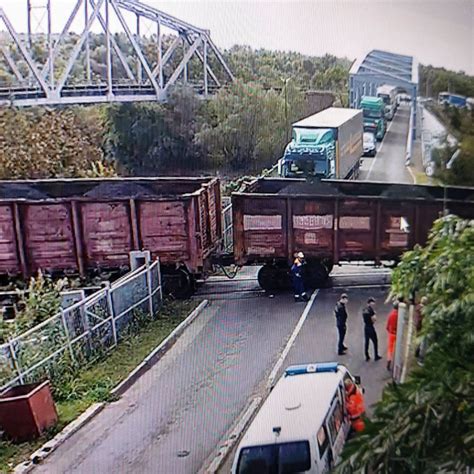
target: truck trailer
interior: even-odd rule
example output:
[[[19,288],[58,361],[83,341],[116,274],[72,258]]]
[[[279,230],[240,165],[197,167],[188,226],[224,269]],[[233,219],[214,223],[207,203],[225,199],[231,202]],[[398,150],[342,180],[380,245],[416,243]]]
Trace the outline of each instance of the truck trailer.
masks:
[[[446,105],[453,106],[459,108],[463,108],[467,106],[467,98],[464,96],[456,94],[453,94],[449,92],[440,92],[438,96],[438,101],[439,105]]]
[[[385,107],[384,111],[385,117],[388,121],[392,120],[396,112],[397,108],[397,88],[387,84],[385,84],[377,88],[377,97],[383,100]]]
[[[283,177],[311,177],[343,179],[357,178],[359,171],[360,161],[363,151],[362,147],[363,123],[361,110],[332,107],[301,120],[293,124],[292,141],[287,145],[283,157],[279,160],[278,167],[279,175]]]

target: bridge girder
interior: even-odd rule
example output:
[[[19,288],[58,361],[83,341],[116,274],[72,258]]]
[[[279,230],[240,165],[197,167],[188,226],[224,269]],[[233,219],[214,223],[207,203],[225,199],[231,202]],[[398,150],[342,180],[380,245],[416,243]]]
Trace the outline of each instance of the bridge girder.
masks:
[[[48,31],[48,55],[42,63],[32,53],[32,38],[30,28],[27,40],[15,30],[4,9],[0,8],[0,31],[3,27],[7,30],[0,45],[0,56],[15,80],[7,87],[0,86],[0,105],[30,106],[35,105],[56,105],[70,103],[82,103],[155,100],[166,101],[170,89],[180,79],[192,86],[197,85],[188,79],[191,62],[194,56],[201,66],[197,74],[194,67],[194,82],[198,82],[199,92],[204,96],[221,87],[222,83],[234,81],[233,74],[216,46],[211,39],[209,31],[192,25],[137,0],[75,0],[75,4],[61,31],[54,41],[49,20]],[[98,26],[105,39],[105,74],[92,80],[91,70],[90,41],[93,30]],[[143,48],[140,27],[144,19],[156,27],[153,37],[156,43],[153,57]],[[63,46],[66,38],[71,39],[71,26],[79,21],[79,13],[83,11],[83,26],[65,59]],[[78,65],[81,54],[85,57],[85,77],[82,83],[73,83],[72,70]],[[118,32],[123,33],[133,54],[133,66],[114,35]],[[171,31],[175,37],[168,49],[163,51],[163,27]],[[121,30],[111,31],[112,16]],[[48,18],[51,19],[51,2],[47,1]],[[135,20],[135,32],[130,24],[130,16]],[[60,52],[65,64],[58,67]],[[122,68],[121,75],[117,69],[117,63]],[[173,58],[178,65],[170,64]],[[117,57],[114,65],[113,53]],[[31,7],[28,0],[28,14]]]

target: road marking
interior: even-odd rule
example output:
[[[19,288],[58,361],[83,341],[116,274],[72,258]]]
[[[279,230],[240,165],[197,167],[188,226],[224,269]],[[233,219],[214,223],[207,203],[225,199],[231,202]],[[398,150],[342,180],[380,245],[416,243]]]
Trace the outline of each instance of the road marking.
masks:
[[[369,169],[369,171],[367,175],[367,180],[368,180],[372,172],[375,162],[379,155],[383,147],[385,140],[386,135],[389,133],[391,127],[394,122],[394,120],[392,120],[389,125],[388,125],[386,134],[383,141],[382,142],[379,149],[378,149],[376,154]]]
[[[280,357],[273,368],[267,381],[267,388],[270,388],[273,384],[277,375],[296,339],[308,315],[317,295],[319,292],[319,290],[315,290],[312,295],[305,308],[297,324]]]
[[[252,401],[249,407],[245,410],[244,414],[240,417],[232,430],[232,434],[226,439],[220,442],[220,448],[218,453],[206,467],[199,470],[199,473],[203,472],[207,474],[213,474],[217,472],[224,462],[232,449],[246,428],[252,417],[263,401],[263,397],[255,397]],[[274,366],[266,384],[267,394],[272,386],[277,375],[287,356],[307,317],[319,291],[315,290],[306,305],[293,331],[280,357]]]

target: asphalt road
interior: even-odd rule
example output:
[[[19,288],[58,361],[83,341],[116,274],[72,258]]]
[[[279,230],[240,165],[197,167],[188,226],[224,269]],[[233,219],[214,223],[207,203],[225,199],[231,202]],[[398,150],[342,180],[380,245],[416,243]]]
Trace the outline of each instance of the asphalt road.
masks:
[[[243,285],[244,289],[215,301],[205,309],[165,357],[140,379],[119,401],[112,403],[86,426],[71,437],[40,466],[35,471],[49,474],[58,473],[196,473],[241,411],[252,393],[259,390],[259,385],[278,356],[303,310],[303,306],[294,304],[290,294],[277,295],[274,299],[266,298],[258,288],[258,282],[254,281],[230,282],[234,288]],[[251,292],[244,290],[250,285]]]
[[[253,268],[245,268],[236,280],[214,279],[201,288],[201,296],[211,299],[211,305],[207,307],[167,354],[117,401],[109,405],[87,425],[76,433],[33,472],[53,474],[66,473],[151,473],[196,474],[216,453],[219,445],[253,397],[265,394],[265,383],[305,308],[305,304],[295,304],[289,293],[279,294],[270,299],[258,286]],[[337,287],[320,290],[305,322],[282,366],[298,363],[337,360],[346,364],[353,373],[361,376],[366,389],[366,401],[369,406],[378,399],[388,378],[384,360],[366,363],[363,354],[361,310],[368,296],[373,294],[379,302],[379,326],[380,353],[385,354],[385,336],[384,323],[389,307],[381,307],[386,294],[387,277],[384,272],[354,268],[342,271],[336,268],[333,272],[332,283]],[[413,182],[404,165],[406,137],[408,126],[408,107],[401,107],[392,123],[376,158],[365,158],[362,172],[362,179],[398,182]],[[349,292],[349,328],[346,342],[350,350],[346,356],[337,357],[335,324],[332,310],[341,291]],[[230,472],[231,455],[220,472]]]
[[[365,388],[365,399],[369,416],[372,411],[371,407],[381,396],[384,385],[390,380],[389,373],[386,369],[386,338],[385,325],[390,306],[384,304],[388,288],[379,286],[359,288],[350,285],[359,281],[359,275],[351,278],[335,278],[336,282],[347,281],[347,286],[320,290],[305,322],[286,358],[282,366],[277,379],[281,376],[285,368],[294,364],[334,361],[344,364],[348,367],[352,374],[361,376],[362,384]],[[377,301],[377,321],[376,325],[379,342],[379,351],[383,358],[379,361],[365,361],[363,345],[363,326],[361,312],[369,296],[374,296]],[[348,313],[348,330],[345,342],[349,349],[347,354],[339,357],[336,350],[337,342],[337,334],[333,312],[334,305],[343,290],[349,294]],[[222,474],[230,472],[237,444],[233,449],[218,472]],[[372,344],[369,349],[372,355]]]
[[[383,142],[378,145],[378,151],[376,157],[364,157],[359,180],[382,181],[396,183],[413,183],[413,179],[405,165],[406,153],[406,145],[408,130],[410,109],[408,105],[400,105],[400,106],[393,120],[388,123],[388,131],[385,136]]]
[[[283,293],[270,298],[259,289],[251,268],[237,280],[229,281],[218,279],[202,288],[208,296],[214,295],[212,302],[164,357],[116,402],[110,404],[85,427],[77,432],[33,472],[44,473],[196,473],[215,453],[216,448],[252,397],[263,393],[266,380],[304,310],[305,304],[294,304],[291,294]],[[383,300],[384,289],[350,289],[353,283],[368,285],[388,280],[380,272],[360,274],[359,269],[352,274],[335,276],[332,282],[341,288],[320,291],[303,328],[288,356],[288,363],[336,359],[335,332],[332,310],[339,292],[347,289],[351,298],[349,305],[351,320],[347,342],[350,348],[349,355],[339,358],[372,387],[367,402],[375,401],[386,378],[383,361],[367,364],[363,361],[360,308],[369,293]],[[381,347],[384,352],[384,331],[380,329]]]

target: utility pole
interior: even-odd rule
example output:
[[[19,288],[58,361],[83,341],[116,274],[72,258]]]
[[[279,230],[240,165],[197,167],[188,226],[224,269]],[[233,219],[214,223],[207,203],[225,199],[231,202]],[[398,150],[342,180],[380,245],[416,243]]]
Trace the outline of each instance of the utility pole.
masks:
[[[284,82],[284,87],[285,107],[285,117],[286,137],[286,143],[290,142],[289,141],[289,132],[288,113],[288,101],[287,86],[290,79],[291,78],[286,78]]]

